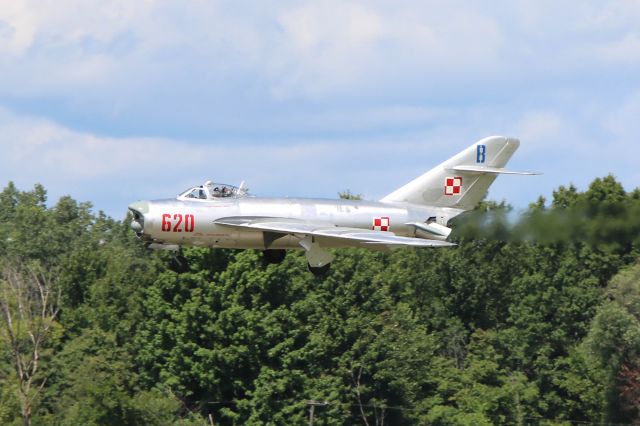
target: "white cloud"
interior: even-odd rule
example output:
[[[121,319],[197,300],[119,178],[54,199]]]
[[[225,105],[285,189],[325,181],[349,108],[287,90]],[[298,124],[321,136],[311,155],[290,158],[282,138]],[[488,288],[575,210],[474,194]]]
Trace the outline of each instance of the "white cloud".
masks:
[[[516,125],[518,135],[524,139],[528,140],[532,144],[541,144],[546,145],[548,140],[557,138],[563,126],[563,120],[558,114],[547,111],[532,111],[525,114]]]
[[[35,11],[29,8],[25,2],[19,1],[3,1],[0,5],[0,52],[4,54],[20,55],[31,46],[34,40],[36,31],[36,24]]]
[[[283,31],[281,42],[276,49],[276,61],[272,67],[272,75],[276,75],[276,86],[271,89],[276,99],[290,96],[292,91],[304,90],[312,94],[324,93],[328,84],[342,86],[360,77],[366,65],[373,65],[374,54],[377,43],[385,36],[384,32],[383,19],[373,11],[351,2],[312,2],[284,12],[277,20]]]
[[[402,3],[351,1],[256,2],[249,8],[232,1],[120,0],[0,0],[0,109],[0,144],[3,148],[0,176],[30,185],[38,180],[62,192],[94,187],[112,193],[110,206],[135,196],[169,196],[198,178],[246,179],[260,192],[332,196],[337,189],[349,188],[376,198],[456,151],[488,134],[502,133],[520,137],[524,143],[513,167],[546,171],[544,183],[521,194],[540,193],[577,176],[584,182],[610,170],[633,186],[640,136],[637,131],[640,42],[640,5],[637,1],[571,2],[543,1],[488,4],[462,2],[411,1]],[[83,199],[103,199],[80,191]]]
[[[415,3],[413,8],[391,7],[377,3],[326,1],[305,3],[280,15],[278,20],[283,29],[282,43],[276,48],[275,63],[271,72],[273,83],[272,90],[277,98],[324,98],[338,94],[374,90],[378,93],[388,93],[403,87],[409,82],[419,87],[432,84],[428,80],[441,81],[443,76],[464,74],[471,68],[479,75],[500,68],[499,51],[503,41],[503,36],[498,24],[493,18],[479,11],[453,4],[424,5]]]
[[[638,120],[640,116],[640,90],[629,94],[627,98],[616,108],[603,118],[605,129],[610,132],[608,147],[610,153],[621,161],[628,162],[630,166],[637,169],[638,161],[640,157],[640,128],[638,125]]]
[[[548,1],[482,6],[465,2],[421,2],[395,3],[327,0],[287,3],[265,1],[248,8],[226,1],[150,1],[104,0],[96,3],[79,0],[0,0],[0,58],[0,93],[16,99],[54,98],[68,110],[90,110],[97,120],[132,116],[165,120],[169,117],[166,104],[178,101],[185,113],[171,116],[182,129],[192,129],[198,112],[211,107],[242,114],[247,102],[259,109],[276,111],[288,102],[382,102],[403,103],[406,99],[441,100],[468,92],[485,93],[506,82],[516,91],[582,72],[587,63],[589,68],[600,67],[599,58],[608,64],[627,63],[637,56],[638,36],[634,31],[640,8],[632,1],[566,4]]]
[[[513,134],[517,136],[522,142],[522,146],[521,151],[526,155],[531,155],[535,156],[552,151],[560,155],[564,155],[574,149],[575,145],[576,135],[562,116],[557,111],[543,111],[545,110],[526,111],[514,124]]]
[[[45,119],[18,115],[6,110],[0,110],[0,147],[4,155],[0,158],[0,182],[14,181],[23,189],[39,182],[49,189],[53,199],[68,193],[81,200],[91,200],[100,208],[115,215],[128,203],[136,199],[169,197],[189,186],[209,178],[238,183],[244,179],[256,192],[271,195],[335,196],[340,189],[359,187],[361,191],[375,190],[371,183],[380,171],[375,164],[383,164],[393,145],[385,140],[370,141],[326,140],[302,140],[277,144],[200,143],[196,144],[178,140],[147,138],[116,138],[75,131]],[[425,149],[424,144],[415,140],[394,146],[410,152],[420,145]],[[362,167],[362,161],[370,163],[369,167]]]
[[[640,62],[640,33],[626,33],[622,38],[609,42],[601,44],[597,49],[600,57],[610,62],[619,63],[636,63]]]

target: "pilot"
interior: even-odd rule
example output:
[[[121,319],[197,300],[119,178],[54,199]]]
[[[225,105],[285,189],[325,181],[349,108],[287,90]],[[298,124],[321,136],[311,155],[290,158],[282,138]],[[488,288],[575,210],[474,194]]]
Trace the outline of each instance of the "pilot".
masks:
[[[213,190],[212,195],[214,197],[219,197],[221,196],[220,192],[220,188],[216,186]]]

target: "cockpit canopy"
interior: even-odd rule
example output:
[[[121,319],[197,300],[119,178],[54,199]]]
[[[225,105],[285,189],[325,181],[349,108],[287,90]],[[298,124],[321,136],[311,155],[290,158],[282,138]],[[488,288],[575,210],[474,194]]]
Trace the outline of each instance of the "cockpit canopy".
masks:
[[[218,200],[226,198],[239,198],[247,195],[247,190],[244,186],[244,182],[238,187],[232,185],[210,182],[212,181],[206,181],[203,185],[190,188],[178,195],[177,199],[186,200]]]

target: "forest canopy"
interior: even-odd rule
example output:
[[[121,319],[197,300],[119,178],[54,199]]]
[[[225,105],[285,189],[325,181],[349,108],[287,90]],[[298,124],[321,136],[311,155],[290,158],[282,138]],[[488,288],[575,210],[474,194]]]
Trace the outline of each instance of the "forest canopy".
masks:
[[[584,193],[570,185],[558,187],[549,203],[541,197],[517,217],[505,203],[483,202],[478,208],[454,221],[452,238],[459,246],[451,249],[404,249],[387,253],[357,249],[337,250],[330,275],[320,279],[308,273],[302,252],[291,251],[282,264],[264,265],[259,251],[187,248],[174,253],[147,250],[129,229],[130,218],[121,221],[93,212],[91,204],[64,197],[50,205],[42,185],[24,192],[9,182],[0,194],[0,424],[77,425],[175,425],[307,424],[313,407],[314,425],[448,425],[630,423],[640,420],[640,191],[627,192],[612,176],[595,179]]]

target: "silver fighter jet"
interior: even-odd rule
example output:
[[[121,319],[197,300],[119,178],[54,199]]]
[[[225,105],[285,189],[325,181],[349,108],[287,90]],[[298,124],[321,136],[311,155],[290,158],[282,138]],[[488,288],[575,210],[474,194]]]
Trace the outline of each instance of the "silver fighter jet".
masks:
[[[239,187],[208,181],[200,186],[189,188],[175,198],[131,203],[129,209],[133,215],[131,227],[151,248],[177,249],[179,245],[225,248],[259,249],[264,251],[264,258],[267,263],[280,263],[284,258],[286,249],[304,249],[310,271],[319,276],[328,272],[333,257],[327,248],[362,247],[385,250],[406,247],[445,247],[455,245],[446,241],[451,231],[447,225],[452,218],[475,207],[499,174],[536,174],[531,172],[516,172],[505,170],[504,166],[519,146],[519,140],[500,136],[491,136],[483,139],[378,201],[366,201],[343,199],[277,198],[263,198],[249,195],[243,183]]]

